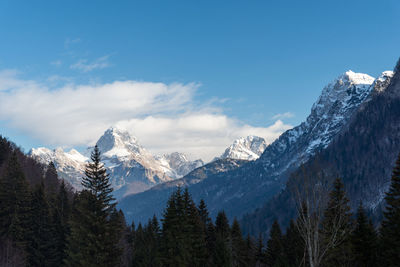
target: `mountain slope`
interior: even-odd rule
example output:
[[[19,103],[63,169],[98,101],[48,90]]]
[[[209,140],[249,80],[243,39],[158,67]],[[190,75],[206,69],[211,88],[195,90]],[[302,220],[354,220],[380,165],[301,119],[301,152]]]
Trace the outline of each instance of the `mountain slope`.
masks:
[[[224,172],[210,174],[201,181],[188,187],[194,199],[198,201],[202,198],[207,202],[211,216],[215,216],[219,210],[224,209],[229,217],[241,216],[247,212],[259,207],[283,188],[287,179],[289,172],[308,160],[315,153],[327,147],[337,134],[343,129],[362,103],[368,101],[375,85],[374,78],[365,74],[361,74],[348,71],[336,79],[324,88],[321,95],[312,108],[311,113],[307,120],[298,126],[282,134],[279,138],[266,148],[261,157],[240,167]],[[134,210],[136,203],[123,199],[124,207],[130,207]],[[131,218],[142,218],[144,214],[134,213]],[[144,199],[148,195],[142,195]]]
[[[112,127],[105,131],[96,143],[102,153],[102,159],[110,175],[110,179],[114,189],[114,195],[119,199],[125,195],[143,191],[157,184],[179,178],[196,168],[203,165],[202,160],[190,161],[185,155],[176,152],[169,155],[165,155],[161,157],[155,157],[138,143],[137,139],[124,130]],[[32,157],[37,159],[44,163],[54,162],[60,176],[72,184],[76,189],[81,190],[81,179],[84,174],[84,169],[93,148],[89,147],[84,155],[73,149],[68,152],[64,151],[60,148],[53,150],[42,148],[32,149],[30,153]]]
[[[282,226],[286,226],[290,218],[295,217],[294,197],[290,189],[295,185],[304,184],[305,177],[314,180],[322,174],[331,181],[337,177],[342,177],[352,208],[356,209],[361,200],[371,213],[380,214],[383,197],[389,186],[392,168],[400,150],[400,73],[385,72],[374,84],[374,91],[369,98],[358,110],[351,119],[349,123],[328,147],[313,157],[300,168],[294,171],[288,181],[287,186],[277,197],[268,202],[260,209],[245,216],[243,220],[243,225],[246,233],[255,234],[262,232],[266,235],[271,224],[277,217]],[[379,216],[374,218],[379,221]]]
[[[159,184],[146,191],[136,194],[129,195],[123,198],[117,206],[124,211],[127,222],[135,221],[136,224],[140,222],[144,223],[154,215],[160,217],[170,195],[179,186],[182,188],[189,187],[204,180],[204,179],[209,177],[218,173],[223,173],[237,168],[247,163],[249,161],[231,159],[220,159],[207,164],[194,170],[182,178]]]
[[[267,146],[267,144],[264,138],[256,136],[251,136],[251,135],[244,138],[240,138],[234,141],[232,145],[229,146],[219,158],[222,159],[231,158],[229,159],[250,160],[257,160],[264,151]]]

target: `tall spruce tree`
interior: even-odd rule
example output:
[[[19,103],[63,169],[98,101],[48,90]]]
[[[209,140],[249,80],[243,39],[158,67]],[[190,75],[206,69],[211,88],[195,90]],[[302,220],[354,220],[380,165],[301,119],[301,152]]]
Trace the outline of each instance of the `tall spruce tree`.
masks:
[[[3,174],[0,178],[0,237],[9,239],[17,247],[21,250],[25,249],[30,236],[30,222],[29,222],[31,213],[30,209],[31,199],[31,193],[20,164],[15,151],[9,158]]]
[[[214,257],[214,262],[215,266],[220,266],[227,267],[232,265],[232,257],[231,236],[229,222],[227,217],[224,211],[218,213],[215,224],[216,234],[216,239]]]
[[[283,246],[283,238],[281,230],[278,222],[275,220],[271,227],[269,240],[267,241],[267,245],[265,255],[265,262],[266,262],[268,266],[285,266],[284,262],[285,262]]]
[[[63,262],[66,257],[66,253],[67,237],[70,233],[70,229],[69,222],[71,211],[70,203],[67,191],[66,190],[64,181],[62,179],[59,189],[54,205],[52,207],[52,221],[54,229],[54,246],[56,250],[56,254],[54,260],[54,266],[61,266]]]
[[[56,195],[58,191],[59,185],[60,184],[59,181],[57,171],[53,162],[50,162],[48,166],[45,174],[44,183],[46,191],[49,195]]]
[[[53,234],[54,230],[51,220],[49,207],[44,190],[44,185],[43,182],[37,185],[32,195],[31,213],[30,220],[30,227],[31,231],[28,249],[27,250],[29,254],[28,259],[29,266],[51,266],[54,262],[55,255],[54,238]]]
[[[76,199],[71,220],[71,232],[68,246],[66,264],[69,266],[113,266],[118,265],[120,258],[118,254],[118,244],[109,240],[115,240],[115,233],[116,229],[113,228],[113,224],[110,220],[116,204],[111,194],[113,190],[104,166],[101,162],[101,153],[96,145],[91,156],[92,161],[87,165],[82,183],[84,190],[80,192],[78,198]]]
[[[322,224],[322,231],[325,244],[327,251],[323,262],[323,266],[348,266],[351,262],[351,249],[350,238],[352,230],[352,223],[349,202],[344,189],[344,186],[340,178],[336,178],[333,184],[333,188],[330,193],[328,203],[324,213],[324,218]]]
[[[380,231],[381,233],[381,250],[382,248],[381,262],[386,266],[397,266],[400,262],[400,153],[394,167],[391,179],[391,184],[389,190],[386,194],[385,200],[386,204],[384,214],[384,219],[383,219]]]
[[[243,238],[239,223],[236,218],[235,218],[232,224],[231,235],[232,257],[232,265],[235,266],[246,266],[247,264],[246,260],[247,248],[245,240]]]
[[[298,228],[293,220],[291,220],[289,226],[286,231],[286,233],[283,238],[283,245],[285,253],[285,257],[287,262],[289,266],[306,266],[305,261],[306,260],[305,253],[305,248],[304,243],[298,230]]]
[[[357,212],[357,217],[356,221],[355,228],[351,236],[351,244],[353,257],[353,261],[352,266],[359,267],[367,267],[378,266],[378,251],[377,234],[371,221],[368,219],[363,206],[361,202]]]

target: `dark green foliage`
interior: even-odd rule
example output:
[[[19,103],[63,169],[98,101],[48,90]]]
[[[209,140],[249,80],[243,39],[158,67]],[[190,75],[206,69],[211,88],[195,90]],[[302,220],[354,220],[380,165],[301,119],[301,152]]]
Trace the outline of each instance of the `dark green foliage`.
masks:
[[[12,240],[18,248],[25,249],[28,242],[28,237],[30,232],[31,196],[28,184],[25,179],[25,177],[18,160],[16,153],[13,153],[9,159],[3,174],[0,178],[0,236]]]
[[[231,236],[229,222],[226,215],[224,211],[220,211],[217,216],[215,225],[216,233],[216,242],[214,256],[214,264],[217,266],[231,266],[232,264]]]
[[[103,165],[100,161],[100,152],[96,146],[93,151],[91,157],[92,162],[88,164],[85,173],[86,177],[83,178],[82,184],[86,190],[81,191],[74,202],[74,206],[70,223],[71,231],[68,241],[67,257],[65,263],[69,266],[114,266],[119,264],[120,260],[120,249],[118,246],[119,238],[118,234],[122,230],[116,226],[117,221],[115,213],[115,205],[114,200],[111,194],[112,190],[109,178]]]
[[[179,187],[178,190],[172,194],[167,204],[167,207],[164,213],[162,235],[162,261],[164,266],[185,266],[189,265],[194,266],[204,266],[208,259],[206,243],[205,227],[199,214],[199,212],[187,190],[182,193],[181,189]]]
[[[63,262],[66,257],[66,251],[67,237],[70,232],[70,228],[69,221],[71,210],[69,198],[65,186],[64,181],[62,181],[54,204],[52,210],[52,221],[54,229],[54,246],[56,250],[54,257],[54,266],[60,266]]]
[[[45,187],[47,193],[53,195],[57,194],[59,187],[59,181],[57,171],[55,167],[53,162],[50,162],[47,168],[45,175],[44,182],[46,186]]]
[[[32,194],[32,202],[31,207],[29,245],[27,249],[28,253],[28,264],[31,266],[50,266],[54,261],[55,252],[54,241],[54,237],[53,235],[54,231],[50,216],[49,205],[45,195],[43,182],[36,187]]]
[[[324,266],[348,266],[351,261],[351,252],[350,235],[352,231],[352,223],[349,202],[344,189],[344,185],[338,177],[334,182],[332,191],[330,192],[329,201],[325,210],[322,225],[322,232],[324,240],[321,242],[330,243],[325,245],[329,249],[325,257]]]
[[[400,262],[400,194],[400,154],[395,165],[391,179],[391,184],[389,190],[386,194],[385,201],[386,199],[386,205],[384,213],[384,220],[382,221],[381,232],[382,254],[382,260],[386,266],[397,266]]]
[[[275,220],[271,228],[269,241],[268,239],[267,244],[267,245],[265,253],[265,262],[266,262],[268,266],[285,266],[284,263],[285,261],[283,243],[283,238],[281,230],[279,225],[277,221]]]
[[[246,266],[247,262],[246,263],[247,251],[247,246],[245,241],[243,238],[241,231],[240,226],[236,218],[235,218],[232,225],[231,234],[232,259],[232,265],[235,266]]]
[[[353,257],[353,261],[352,266],[360,266],[366,267],[373,266],[377,266],[378,248],[378,241],[377,234],[373,226],[371,221],[368,219],[363,206],[361,203],[357,211],[357,217],[355,227],[353,232],[351,236],[351,245]]]
[[[283,238],[283,245],[285,253],[285,257],[288,265],[291,266],[306,266],[305,263],[306,258],[305,255],[305,251],[304,242],[301,237],[295,222],[291,219],[288,229],[287,227],[286,233]]]

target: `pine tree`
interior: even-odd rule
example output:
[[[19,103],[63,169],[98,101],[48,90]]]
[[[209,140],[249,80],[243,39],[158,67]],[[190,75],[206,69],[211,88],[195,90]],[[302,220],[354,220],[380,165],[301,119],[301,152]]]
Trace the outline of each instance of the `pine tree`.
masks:
[[[269,240],[267,241],[267,245],[265,255],[265,262],[266,262],[268,266],[284,266],[284,259],[283,242],[283,238],[281,230],[277,220],[275,220],[271,227]]]
[[[13,152],[9,159],[3,174],[0,178],[0,237],[7,238],[13,242],[13,244],[23,251],[28,243],[30,233],[29,229],[30,225],[29,221],[30,217],[30,212],[31,196],[29,187],[17,158],[17,154]]]
[[[186,266],[189,261],[189,252],[187,246],[185,242],[185,233],[183,232],[184,216],[183,218],[184,210],[184,206],[182,197],[182,193],[179,187],[170,197],[167,203],[167,206],[164,212],[162,222],[162,241],[161,248],[162,262],[163,266],[174,266],[181,267]]]
[[[384,219],[383,219],[380,232],[381,232],[381,243],[382,251],[381,262],[386,266],[397,266],[400,262],[400,217],[400,153],[394,167],[391,179],[391,184],[389,190],[386,194],[385,200],[386,204],[384,214]]]
[[[235,266],[246,266],[246,254],[247,250],[246,243],[243,239],[243,237],[241,231],[240,226],[236,218],[235,218],[232,224],[231,235],[232,244],[231,242],[232,250],[232,265]]]
[[[58,191],[59,183],[59,181],[57,171],[53,162],[50,162],[48,166],[45,174],[44,183],[46,191],[49,195],[56,195]]]
[[[351,254],[350,235],[352,231],[352,225],[349,201],[346,195],[343,184],[338,177],[334,182],[332,191],[330,193],[328,203],[324,213],[324,218],[322,224],[322,231],[326,248],[328,249],[326,255],[323,265],[326,266],[346,266],[350,264],[351,260]]]
[[[54,260],[54,266],[61,266],[63,262],[66,257],[66,253],[67,237],[69,235],[70,231],[69,223],[68,222],[70,218],[71,209],[68,194],[65,187],[64,181],[62,180],[55,202],[52,208],[52,221],[54,229],[54,245],[56,253]]]
[[[256,248],[254,243],[250,235],[247,235],[245,242],[245,254],[244,261],[245,265],[243,266],[255,266],[256,264]]]
[[[255,260],[257,264],[258,265],[262,265],[260,264],[265,262],[264,244],[263,240],[262,235],[263,234],[259,233],[259,236],[257,240],[255,251]]]
[[[352,266],[366,267],[373,266],[377,266],[377,234],[373,226],[371,221],[369,221],[366,214],[361,202],[357,212],[357,216],[355,228],[351,236],[352,251],[353,257],[353,261]]]
[[[295,221],[291,220],[289,226],[286,231],[286,233],[283,238],[283,245],[285,253],[285,257],[289,266],[305,266],[305,259],[306,261],[304,243],[301,237],[297,227],[294,222]]]
[[[227,267],[232,265],[232,256],[231,239],[229,222],[224,211],[218,213],[216,220],[216,242],[214,256],[214,265],[219,266]]]
[[[206,234],[206,245],[208,257],[206,266],[215,266],[214,260],[214,256],[216,245],[216,230],[214,225],[211,219],[210,219],[207,225]]]
[[[87,165],[82,183],[84,190],[80,192],[74,207],[73,214],[71,221],[71,232],[69,240],[66,263],[70,266],[114,266],[118,264],[120,259],[120,255],[118,255],[118,247],[116,243],[110,241],[115,241],[116,232],[110,219],[115,207],[114,199],[111,194],[113,190],[104,166],[100,161],[101,155],[97,145],[91,155],[92,162]]]
[[[33,192],[32,197],[30,224],[31,233],[30,236],[29,245],[27,249],[28,253],[28,264],[31,266],[50,266],[54,259],[55,255],[53,233],[54,233],[50,219],[50,215],[49,206],[45,195],[43,182],[39,184]]]

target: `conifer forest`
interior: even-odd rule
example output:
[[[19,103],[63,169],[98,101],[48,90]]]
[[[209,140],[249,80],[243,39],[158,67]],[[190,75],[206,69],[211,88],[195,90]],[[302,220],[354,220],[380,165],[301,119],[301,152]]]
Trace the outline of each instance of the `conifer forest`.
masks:
[[[101,153],[96,145],[91,155],[91,162],[87,165],[82,183],[84,190],[75,193],[58,177],[54,165],[43,166],[23,154],[16,145],[4,138],[0,138],[0,164],[1,168],[0,189],[0,266],[183,266],[363,266],[398,266],[400,241],[400,156],[394,167],[389,191],[385,195],[385,208],[379,225],[373,223],[361,201],[355,213],[350,212],[349,200],[340,177],[334,181],[323,209],[311,198],[303,197],[299,203],[298,213],[286,229],[282,229],[276,219],[271,226],[268,237],[243,235],[239,220],[229,221],[224,211],[220,211],[214,221],[209,215],[205,201],[194,203],[188,190],[180,187],[170,196],[161,218],[154,217],[144,224],[126,223],[123,212],[116,208],[107,172],[101,161]]]

